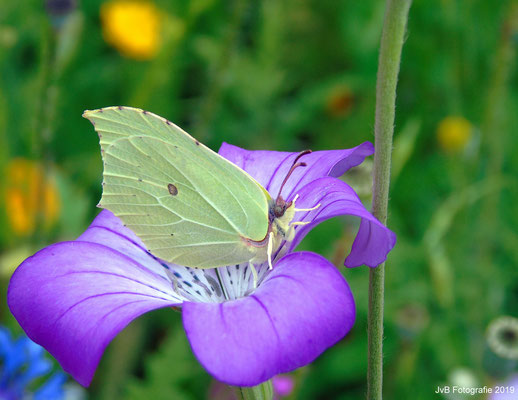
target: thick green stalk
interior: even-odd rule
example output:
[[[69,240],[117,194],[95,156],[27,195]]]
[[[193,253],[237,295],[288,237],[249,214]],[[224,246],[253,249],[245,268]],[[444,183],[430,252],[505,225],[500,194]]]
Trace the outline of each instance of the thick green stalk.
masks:
[[[397,80],[408,12],[412,0],[387,0],[380,49],[377,82],[375,122],[375,151],[373,175],[373,213],[384,225],[387,220],[388,196],[389,190],[392,141],[394,127],[395,105]],[[383,352],[382,348],[383,334],[384,284],[384,262],[376,268],[370,270],[369,277],[368,351],[368,399],[373,400],[382,399],[383,372]]]
[[[270,380],[257,386],[251,387],[236,387],[236,393],[239,400],[271,400],[273,397],[273,387]]]

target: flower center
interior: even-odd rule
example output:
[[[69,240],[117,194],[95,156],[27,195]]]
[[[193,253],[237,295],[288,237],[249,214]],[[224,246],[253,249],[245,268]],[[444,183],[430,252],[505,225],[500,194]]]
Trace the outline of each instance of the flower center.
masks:
[[[255,290],[254,283],[253,270],[248,262],[224,267],[205,269],[192,268],[161,262],[164,269],[174,291],[182,300],[196,302],[216,302],[218,303],[230,300],[235,300],[246,296]],[[255,266],[258,276],[258,286],[269,273],[268,263]]]

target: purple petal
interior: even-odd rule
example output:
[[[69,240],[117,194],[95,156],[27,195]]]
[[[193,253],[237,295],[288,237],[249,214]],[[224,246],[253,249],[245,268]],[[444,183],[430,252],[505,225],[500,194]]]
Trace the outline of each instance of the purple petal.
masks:
[[[306,167],[297,168],[288,180],[282,192],[284,199],[290,199],[304,186],[314,180],[328,176],[338,177],[342,175],[349,169],[362,163],[366,156],[374,154],[374,148],[371,142],[365,142],[355,148],[340,150],[316,151],[303,157],[299,160],[307,163]],[[262,185],[273,197],[277,196],[280,186],[298,153],[267,151],[249,151],[223,142],[218,153],[246,171]]]
[[[118,251],[140,264],[144,265],[155,273],[167,279],[167,274],[161,261],[149,253],[146,249],[142,241],[128,228],[123,225],[121,220],[108,210],[102,210],[89,227],[77,240],[93,243],[97,243]]]
[[[341,215],[353,215],[361,218],[360,228],[352,246],[351,251],[344,264],[349,267],[356,267],[364,264],[374,268],[385,260],[387,255],[394,246],[396,241],[396,235],[382,224],[365,208],[352,188],[344,182],[335,178],[321,178],[304,187],[298,192],[300,196],[296,203],[296,208],[310,208],[320,204],[319,208],[313,211],[296,213],[294,221],[310,222],[309,224],[297,228],[294,241],[290,244],[289,251],[292,251],[311,229],[320,223],[330,218]]]
[[[497,392],[496,391],[489,395],[488,400],[516,400],[517,395],[518,391],[518,374],[514,374],[507,378],[507,380],[503,382],[498,382],[496,385],[504,389]]]
[[[110,211],[106,209],[103,209],[94,220],[89,227],[78,239],[84,241],[92,241],[101,243],[101,241],[97,240],[90,230],[96,231],[96,228],[101,228],[108,232],[110,232],[114,234],[113,238],[118,237],[134,243],[138,246],[145,248],[145,247],[139,237],[131,230],[123,225],[122,221]],[[104,241],[107,237],[104,237],[100,240]]]
[[[100,244],[77,241],[59,243],[45,248],[23,262],[18,268],[11,279],[8,291],[8,302],[10,310],[31,339],[46,348],[77,381],[85,386],[90,383],[104,349],[113,338],[118,333],[135,318],[150,310],[179,304],[169,281],[126,255]]]
[[[291,253],[280,260],[273,271],[253,294],[247,297],[223,303],[184,303],[183,312],[184,327],[194,353],[205,368],[219,380],[235,386],[251,386],[256,385],[280,373],[285,373],[311,362],[325,350],[344,337],[353,325],[355,317],[354,301],[348,285],[337,269],[320,255],[307,252]]]

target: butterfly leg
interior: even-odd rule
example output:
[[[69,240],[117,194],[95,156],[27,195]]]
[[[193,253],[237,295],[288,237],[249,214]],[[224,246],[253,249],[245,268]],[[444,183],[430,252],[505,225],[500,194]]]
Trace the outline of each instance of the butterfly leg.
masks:
[[[288,242],[294,241],[293,240],[295,236],[295,226],[303,226],[308,224],[311,222],[304,222],[300,221],[298,222],[294,222],[289,225],[289,227],[284,236],[284,240],[285,240]]]
[[[267,252],[269,268],[271,271],[273,268],[272,260],[273,246],[273,232],[270,232],[269,235],[268,241]]]
[[[258,274],[256,269],[253,263],[251,262],[249,262],[249,264],[253,277],[253,288],[255,289],[257,288],[258,278]]]
[[[317,205],[311,208],[301,208],[301,209],[294,207],[294,213],[295,212],[307,212],[312,211],[318,209],[321,205],[319,202]],[[292,201],[293,205],[294,206],[297,199],[299,198],[299,194],[296,194]]]
[[[302,209],[296,208],[293,210],[296,212],[300,212],[305,211],[307,212],[312,211],[318,209],[321,205],[319,202],[317,205],[311,208],[300,208]]]

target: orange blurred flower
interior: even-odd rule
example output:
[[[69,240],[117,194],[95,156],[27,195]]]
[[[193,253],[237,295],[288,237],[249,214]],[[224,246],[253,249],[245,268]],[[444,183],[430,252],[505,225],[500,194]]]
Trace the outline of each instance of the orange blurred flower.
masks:
[[[447,152],[454,153],[462,151],[470,141],[473,132],[473,128],[470,122],[462,116],[449,116],[441,120],[437,128],[437,138],[440,148]]]
[[[146,60],[155,56],[160,46],[160,33],[161,23],[160,12],[152,2],[133,0],[112,0],[105,3],[101,6],[100,14],[103,30],[103,36],[106,42],[112,45],[122,54],[127,57],[139,60]]]
[[[332,117],[338,118],[342,117],[346,117],[350,112],[354,103],[354,97],[353,93],[349,87],[343,85],[333,89],[329,95],[327,99],[326,109],[328,114]]]
[[[60,208],[60,201],[58,192],[54,180],[43,176],[41,165],[36,162],[17,157],[9,162],[6,169],[5,180],[5,202],[6,216],[13,232],[20,236],[27,236],[32,234],[35,230],[39,217],[44,228],[50,228],[59,216]]]

